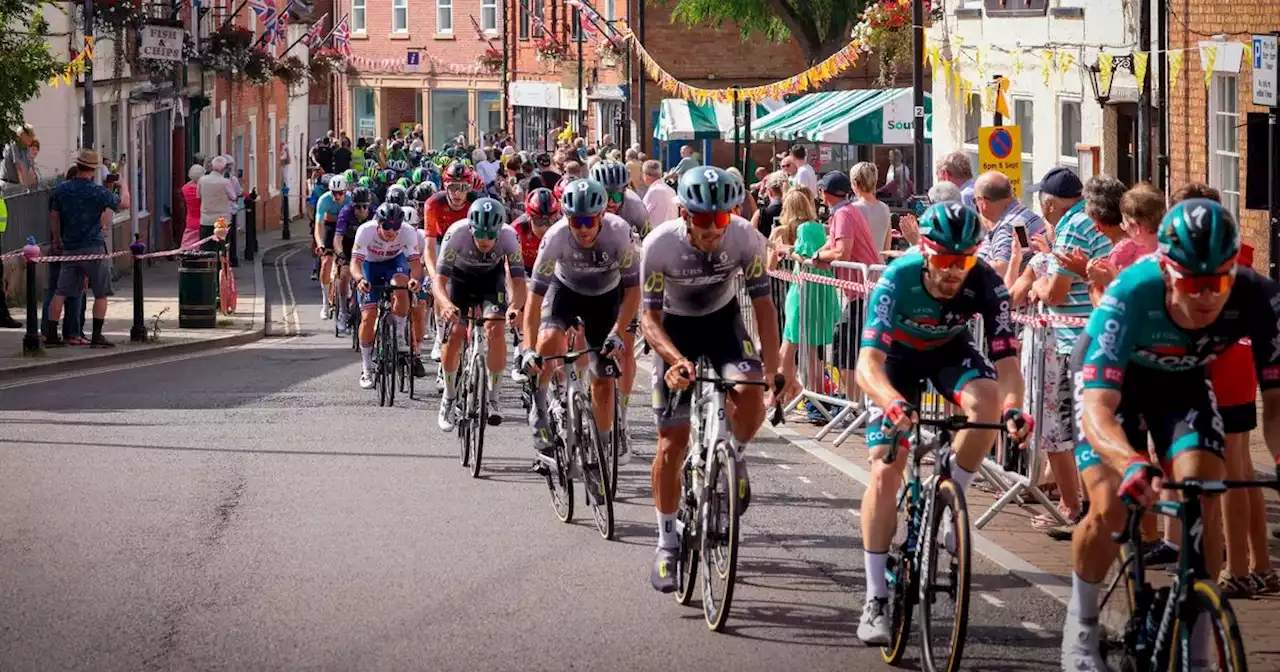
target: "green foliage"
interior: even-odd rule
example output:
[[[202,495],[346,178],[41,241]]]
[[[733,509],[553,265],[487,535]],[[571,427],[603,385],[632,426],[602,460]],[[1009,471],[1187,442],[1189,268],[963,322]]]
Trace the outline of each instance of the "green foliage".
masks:
[[[49,26],[42,13],[43,6],[53,7],[53,11],[61,11],[49,0],[0,0],[0,81],[5,83],[0,89],[0,145],[9,143],[15,139],[14,129],[23,123],[23,105],[39,93],[40,86],[56,74],[61,73],[66,64],[54,56],[48,44]]]
[[[852,26],[867,5],[874,4],[875,0],[667,0],[675,3],[672,12],[672,20],[691,27],[702,26],[722,27],[726,22],[733,22],[740,28],[743,39],[761,37],[776,42],[796,39],[811,63],[821,60],[849,42]]]

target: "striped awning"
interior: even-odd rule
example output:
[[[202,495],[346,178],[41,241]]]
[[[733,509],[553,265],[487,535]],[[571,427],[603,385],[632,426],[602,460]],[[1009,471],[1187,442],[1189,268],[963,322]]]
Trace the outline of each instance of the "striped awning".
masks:
[[[721,140],[733,141],[735,130],[732,103],[707,103],[700,105],[693,102],[679,99],[665,99],[661,103],[658,121],[654,129],[654,137],[660,141]],[[759,102],[753,106],[752,110],[757,120],[787,105],[781,101],[768,100]]]
[[[907,87],[881,90],[849,90],[810,94],[758,120],[751,131],[755,141],[796,140],[835,144],[910,144],[913,139],[912,90]],[[931,139],[931,96],[926,92],[925,105],[926,121],[925,138]]]

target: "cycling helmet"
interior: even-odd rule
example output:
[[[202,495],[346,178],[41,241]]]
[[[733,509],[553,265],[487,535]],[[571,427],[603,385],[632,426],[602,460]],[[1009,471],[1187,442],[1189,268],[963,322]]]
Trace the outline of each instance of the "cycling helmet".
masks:
[[[531,217],[550,218],[556,217],[560,211],[560,201],[555,198],[551,190],[544,188],[537,188],[530,193],[525,203],[525,213]]]
[[[414,186],[414,183],[407,177],[402,177],[395,183],[399,186],[403,187],[407,191],[411,190]]]
[[[391,184],[396,178],[394,171],[388,169],[381,171],[378,177],[381,184]]]
[[[334,176],[335,175],[326,173],[320,176],[317,181],[319,184],[323,186],[325,190],[328,190],[331,182]]]
[[[477,171],[472,171],[472,187],[474,191],[485,191],[485,187],[484,183],[482,179]]]
[[[409,169],[409,163],[401,158],[390,162],[390,167],[398,173],[406,173]]]
[[[341,174],[348,184],[349,185],[355,183],[357,179],[357,175],[356,171],[352,169],[348,169]]]
[[[743,202],[745,195],[745,190],[741,182],[725,170],[711,166],[702,166],[686,171],[679,179],[677,192],[682,206],[690,213],[704,213],[727,212]]]
[[[410,178],[413,184],[420,184],[426,181],[427,177],[427,172],[421,167],[413,169],[410,174]]]
[[[975,211],[956,201],[948,201],[932,205],[919,219],[919,229],[921,237],[930,242],[934,248],[947,253],[969,253],[980,244],[983,236],[983,230]]]
[[[506,223],[506,207],[499,201],[492,198],[484,197],[476,200],[470,207],[468,214],[468,219],[471,230],[476,234],[483,233],[490,234],[483,237],[496,238],[496,234]]]
[[[623,163],[611,160],[597,162],[590,170],[590,178],[603,184],[608,191],[619,191],[624,189],[630,184],[629,171]]]
[[[343,175],[335,175],[330,180],[328,185],[330,192],[345,192],[348,187],[348,183],[346,179]]]
[[[415,187],[411,193],[412,199],[420,203],[424,203],[437,191],[435,185],[430,182],[423,182]]]
[[[404,220],[403,212],[400,206],[388,202],[380,205],[375,214],[375,218],[384,228],[391,229],[399,229]]]
[[[352,193],[352,200],[354,204],[370,204],[372,201],[372,192],[367,188],[363,186],[358,186]]]
[[[469,168],[458,160],[448,165],[443,172],[442,179],[445,184],[460,182],[471,183],[471,172]]]
[[[371,189],[375,186],[373,180],[368,176],[363,176],[358,179],[357,183],[360,188],[367,189]]]
[[[422,223],[417,208],[410,206],[404,206],[401,208],[403,216],[403,224],[415,227],[416,228],[422,228]]]
[[[387,191],[385,201],[398,206],[403,206],[407,204],[408,200],[408,191],[401,186],[397,184],[391,186]]]
[[[574,181],[565,188],[561,201],[561,208],[566,216],[593,216],[601,214],[605,210],[607,201],[607,193],[604,185],[594,179],[580,179]]]
[[[1158,248],[1165,257],[1192,274],[1210,274],[1222,272],[1223,267],[1234,261],[1240,249],[1239,230],[1233,217],[1217,202],[1205,199],[1190,199],[1179,203],[1169,210],[1161,222],[1158,233]]]
[[[563,197],[567,185],[575,179],[568,176],[564,176],[553,186],[553,194],[556,200],[560,201]]]

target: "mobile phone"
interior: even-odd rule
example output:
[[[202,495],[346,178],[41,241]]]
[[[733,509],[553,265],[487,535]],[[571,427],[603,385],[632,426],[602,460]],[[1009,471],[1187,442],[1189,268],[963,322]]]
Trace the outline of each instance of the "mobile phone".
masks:
[[[916,196],[912,196],[907,201],[907,206],[916,217],[922,216],[927,209],[929,204],[926,199]]]
[[[1025,225],[1021,224],[1015,224],[1013,228],[1019,243],[1024,249],[1028,248],[1030,244]]]

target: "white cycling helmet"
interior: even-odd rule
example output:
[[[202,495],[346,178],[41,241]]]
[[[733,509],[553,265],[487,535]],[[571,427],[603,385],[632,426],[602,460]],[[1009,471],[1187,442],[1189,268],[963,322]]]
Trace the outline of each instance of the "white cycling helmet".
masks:
[[[418,210],[415,207],[406,205],[401,207],[403,214],[403,224],[412,226],[419,229],[422,225]]]
[[[332,177],[329,182],[329,190],[332,192],[345,192],[349,186],[345,177],[339,174]]]

